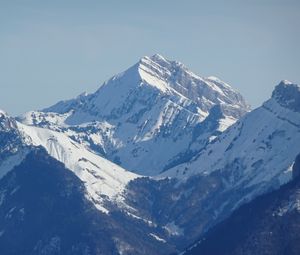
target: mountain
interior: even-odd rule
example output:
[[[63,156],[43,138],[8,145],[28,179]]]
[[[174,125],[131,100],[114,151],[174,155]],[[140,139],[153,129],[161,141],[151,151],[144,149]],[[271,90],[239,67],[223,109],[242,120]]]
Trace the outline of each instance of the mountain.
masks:
[[[29,146],[43,146],[51,156],[63,163],[78,176],[78,178],[84,182],[87,189],[89,198],[91,199],[97,208],[103,212],[109,212],[104,205],[107,200],[116,202],[121,205],[123,200],[122,193],[128,182],[139,176],[126,170],[102,157],[93,153],[82,145],[74,141],[69,137],[63,133],[62,133],[48,129],[25,125],[17,122],[17,126],[20,133],[23,138],[25,144]]]
[[[29,112],[18,119],[25,124],[48,128],[65,133],[74,140],[85,145],[86,147],[129,170],[144,175],[155,175],[173,166],[188,160],[217,135],[223,131],[248,111],[249,107],[241,95],[232,89],[229,85],[214,77],[203,78],[191,72],[182,63],[168,60],[159,55],[141,58],[139,62],[124,72],[113,77],[102,85],[95,93],[89,94],[84,93],[74,99],[60,102],[39,112]]]
[[[296,157],[300,151],[298,144],[300,137],[300,111],[298,106],[300,93],[299,85],[291,83],[287,81],[282,81],[277,85],[272,94],[272,98],[267,101],[260,107],[247,114],[236,123],[229,128],[189,162],[176,167],[163,174],[183,180],[188,178],[196,174],[208,175],[214,171],[219,171],[228,175],[226,185],[231,188],[239,186],[245,189],[253,189],[254,194],[261,193],[270,188],[275,188],[291,179],[292,175],[291,167]]]
[[[173,233],[168,242],[176,244],[179,249],[183,247],[185,243],[191,243],[217,224],[228,217],[237,208],[263,194],[278,188],[292,179],[292,167],[297,156],[300,152],[299,146],[300,136],[300,112],[294,107],[300,90],[298,85],[283,80],[275,89],[271,98],[260,107],[248,113],[215,139],[208,144],[190,161],[175,167],[154,178],[140,178],[130,182],[126,191],[126,203],[135,208],[139,217],[147,218],[167,228],[171,226]],[[278,98],[291,104],[282,104]],[[290,89],[295,91],[289,94]]]
[[[93,254],[97,255],[106,254],[135,254],[139,255],[146,254],[158,254],[163,250],[166,254],[173,249],[168,249],[168,245],[157,240],[140,227],[140,223],[135,219],[120,213],[108,214],[100,212],[87,197],[88,192],[84,183],[71,171],[66,169],[64,165],[53,158],[40,146],[32,149],[21,163],[0,179],[0,240],[1,254],[6,255],[18,254],[29,255],[86,255]]]
[[[28,126],[20,123],[3,113],[0,119],[0,136],[4,138],[1,142],[1,155],[3,159],[0,164],[0,238],[1,254],[104,254],[166,254],[176,251],[176,247],[156,236],[159,227],[150,221],[138,217],[126,203],[124,195],[125,188],[130,181],[140,177],[93,153],[74,141],[66,135],[52,130]]]
[[[239,207],[263,194],[279,188],[297,175],[297,171],[292,172],[292,167],[298,164],[300,132],[299,85],[283,81],[275,88],[271,98],[260,107],[250,112],[243,98],[228,85],[216,78],[202,78],[189,71],[183,64],[156,55],[142,58],[137,64],[106,82],[94,94],[83,94],[74,99],[63,101],[47,109],[29,112],[15,119],[0,111],[0,226],[5,226],[1,231],[0,239],[19,235],[18,240],[24,239],[20,249],[25,249],[28,242],[28,253],[38,250],[42,254],[64,254],[74,248],[76,252],[89,249],[91,254],[111,254],[107,251],[119,254],[168,254],[183,250],[231,215]],[[25,202],[30,211],[27,219],[21,224],[18,211]],[[43,227],[35,218],[50,222],[54,227]],[[54,215],[41,209],[50,200],[49,211],[55,211]],[[37,201],[35,210],[25,196]],[[40,228],[31,232],[30,220]],[[77,214],[72,218],[72,206],[76,207]],[[22,224],[22,229],[20,233],[13,227]],[[82,246],[75,245],[78,239],[84,240]],[[67,221],[64,229],[58,230],[63,221]],[[10,251],[12,243],[7,243],[6,249]],[[73,193],[67,197],[70,186]],[[83,223],[77,228],[75,222],[81,223],[81,218]]]
[[[183,255],[196,255],[200,254],[207,255],[238,255],[242,254],[287,255],[299,254],[300,248],[300,177],[298,174],[293,181],[283,186],[278,190],[272,192],[261,196],[238,209],[227,219],[212,229],[203,237],[186,251]],[[299,165],[300,153],[298,159],[298,164],[294,164],[294,171],[299,173],[300,167]]]
[[[19,164],[25,157],[27,153],[27,147],[24,142],[17,126],[17,123],[14,118],[10,117],[8,114],[1,110],[0,111],[0,178],[2,177],[15,166]]]

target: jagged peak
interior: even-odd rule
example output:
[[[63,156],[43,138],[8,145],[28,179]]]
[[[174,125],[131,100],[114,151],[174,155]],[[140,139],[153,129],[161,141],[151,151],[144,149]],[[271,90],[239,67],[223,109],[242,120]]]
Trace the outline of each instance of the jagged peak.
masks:
[[[225,83],[218,79],[210,79],[204,78],[194,73],[190,70],[182,63],[178,61],[174,60],[170,60],[166,58],[159,54],[156,54],[150,57],[146,56],[141,58],[137,65],[133,66],[138,68],[137,69],[140,79],[153,86],[158,88],[163,91],[166,91],[170,89],[170,85],[174,90],[174,86],[172,84],[176,86],[179,84],[186,89],[188,89],[187,86],[189,86],[191,81],[198,83],[204,84],[212,89],[215,87],[212,83],[220,85],[220,84],[224,85]],[[227,88],[233,89],[230,86],[226,84]],[[160,83],[160,86],[156,86]]]
[[[104,107],[109,112],[118,105],[123,104],[123,100],[133,91],[144,91],[146,94],[147,89],[155,89],[154,94],[159,95],[163,94],[170,97],[181,98],[181,103],[198,105],[201,109],[201,112],[205,115],[214,104],[223,103],[239,106],[243,109],[247,109],[247,105],[242,96],[226,83],[214,77],[207,78],[203,78],[193,73],[181,63],[177,61],[169,60],[158,53],[149,57],[147,56],[142,57],[138,62],[126,70],[114,76],[100,86],[100,88],[94,93],[81,95],[77,98],[66,101],[61,101],[52,107],[44,109],[43,111],[51,112],[66,113],[72,109],[85,107],[86,111],[89,107],[89,103],[95,113]],[[93,104],[88,102],[93,101]]]
[[[155,54],[151,56],[146,56],[142,57],[139,61],[139,65],[148,65],[160,66],[158,67],[169,69],[169,70],[179,68],[183,70],[188,71],[188,69],[184,64],[180,62],[175,60],[171,60],[162,56],[163,55],[157,54]]]
[[[1,109],[0,110],[0,116],[4,116],[7,117],[8,115],[6,112]]]
[[[171,62],[171,61],[159,54],[155,54],[151,56],[145,56],[141,57],[139,62],[147,61],[151,60],[151,61],[159,63],[160,62]]]
[[[153,61],[154,62],[169,62],[171,61],[159,54],[155,54],[149,57],[145,57]]]
[[[281,85],[292,85],[293,83],[291,81],[287,80],[283,80],[278,84]]]
[[[14,130],[16,127],[16,123],[15,119],[11,117],[4,111],[0,109],[0,131],[11,129],[13,128]]]
[[[300,86],[287,80],[282,80],[275,88],[272,94],[272,98],[276,100],[280,105],[284,107],[289,108],[295,111],[300,111]]]
[[[89,95],[90,94],[86,92],[82,92],[81,94],[76,97],[79,99],[80,99]]]

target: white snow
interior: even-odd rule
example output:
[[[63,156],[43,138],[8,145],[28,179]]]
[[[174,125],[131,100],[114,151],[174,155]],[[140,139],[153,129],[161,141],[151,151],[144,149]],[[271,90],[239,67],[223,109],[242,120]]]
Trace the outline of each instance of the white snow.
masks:
[[[19,117],[20,121],[24,124],[29,125],[34,125],[37,123],[46,122],[53,125],[53,127],[58,126],[61,128],[62,127],[67,127],[65,120],[70,116],[71,112],[65,114],[49,113],[42,112],[36,111],[29,111]]]
[[[125,170],[119,166],[95,154],[88,150],[82,145],[72,140],[65,134],[47,129],[24,125],[25,124],[17,123],[20,130],[26,138],[27,143],[37,146],[41,145],[47,150],[49,154],[66,165],[66,167],[73,171],[84,183],[88,192],[87,195],[90,200],[94,202],[96,207],[103,212],[108,213],[107,209],[102,206],[103,195],[108,197],[108,198],[122,204],[123,200],[122,193],[128,182],[138,177],[139,176]]]
[[[251,194],[245,194],[244,199],[249,200],[257,195],[262,193],[269,187],[277,187],[289,181],[292,177],[291,167],[296,157],[300,152],[299,146],[300,136],[300,113],[281,106],[272,98],[262,105],[263,106],[249,113],[236,123],[227,129],[223,134],[216,138],[198,155],[192,160],[167,171],[159,176],[175,177],[184,182],[193,175],[207,175],[216,170],[235,172],[232,176],[232,178],[227,184],[229,190],[240,185],[245,188],[255,187]]]
[[[158,241],[165,243],[166,243],[166,240],[154,234],[155,233],[152,233],[148,234]]]
[[[217,104],[224,104],[231,107],[231,111],[220,122],[219,130],[222,131],[235,122],[241,112],[246,112],[248,108],[242,97],[227,84],[218,79],[203,78],[190,71],[180,62],[169,60],[159,55],[155,55],[151,57],[144,57],[136,64],[124,72],[116,75],[106,82],[93,94],[84,94],[74,99],[63,101],[47,109],[45,113],[28,114],[21,119],[24,124],[35,125],[42,125],[53,130],[65,132],[70,136],[74,136],[79,143],[84,143],[86,147],[93,149],[91,143],[98,145],[109,159],[119,159],[120,163],[125,169],[129,169],[141,174],[153,176],[159,173],[175,158],[186,151],[193,142],[193,129],[207,117],[211,108]],[[90,125],[91,133],[75,131],[85,125]],[[108,124],[108,132],[102,127],[103,122]],[[207,134],[200,139],[209,139],[211,134]],[[34,123],[30,118],[34,118],[39,123]],[[68,130],[62,130],[61,126]],[[51,123],[45,125],[44,122]]]
[[[132,246],[129,244],[118,238],[114,238],[115,243],[117,247],[119,254],[120,255],[134,254],[134,250]]]
[[[175,222],[171,222],[167,224],[163,227],[166,230],[170,236],[180,236],[184,234],[184,230],[175,224]]]
[[[237,120],[237,119],[230,116],[226,116],[225,118],[221,118],[219,121],[219,126],[218,130],[222,132],[223,132],[229,127],[233,125]]]
[[[122,207],[125,209],[125,213],[129,216],[135,219],[140,220],[147,224],[147,225],[152,227],[155,226],[156,226],[152,221],[145,219],[134,214],[126,210],[128,208],[126,208],[127,207],[126,205]]]
[[[289,201],[285,203],[282,207],[277,208],[276,213],[275,211],[274,215],[281,216],[281,217],[288,213],[288,212],[297,211],[299,214],[300,212],[300,190],[297,190],[289,199]]]
[[[8,114],[4,111],[0,109],[0,115],[8,116],[6,115]]]

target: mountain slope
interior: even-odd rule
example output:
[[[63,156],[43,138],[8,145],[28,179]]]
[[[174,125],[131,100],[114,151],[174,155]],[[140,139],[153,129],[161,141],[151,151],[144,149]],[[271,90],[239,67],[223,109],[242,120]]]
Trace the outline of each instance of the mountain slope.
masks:
[[[176,177],[182,180],[186,179],[196,174],[207,175],[214,171],[228,172],[227,187],[240,186],[247,188],[256,187],[254,193],[263,192],[267,187],[271,188],[275,188],[290,179],[292,175],[291,168],[295,158],[299,152],[300,128],[300,113],[299,109],[281,103],[289,101],[291,105],[298,104],[300,92],[299,85],[293,84],[283,80],[275,89],[270,100],[266,101],[262,106],[254,110],[245,116],[227,130],[208,146],[192,160],[166,172],[165,175]],[[290,89],[294,89],[294,93],[289,93]]]
[[[83,182],[71,171],[67,169],[59,162],[48,155],[43,148],[33,148],[22,162],[3,177],[0,181],[0,240],[1,254],[6,255],[20,254],[27,255],[65,255],[72,254],[84,255],[93,254],[97,255],[110,254],[135,254],[139,255],[146,254],[167,254],[175,250],[148,234],[151,228],[147,229],[137,220],[117,212],[109,215],[100,212],[86,196],[87,191]]]
[[[120,207],[125,206],[123,203],[124,198],[122,194],[128,182],[140,176],[127,171],[119,166],[90,151],[80,144],[76,142],[63,133],[44,128],[40,128],[32,126],[28,126],[20,123],[5,113],[1,111],[0,116],[0,179],[4,177],[11,170],[22,162],[33,146],[43,146],[49,154],[66,165],[72,171],[83,181],[88,192],[87,196],[95,205],[100,211],[108,213],[110,211],[104,206],[107,201],[117,203]]]
[[[167,254],[176,250],[175,245],[170,245],[162,238],[158,237],[157,232],[161,231],[159,226],[147,219],[136,216],[136,212],[126,204],[124,192],[128,182],[140,177],[91,152],[62,133],[43,128],[28,126],[17,122],[6,114],[0,121],[0,136],[6,138],[1,141],[2,150],[0,167],[0,236],[1,254],[73,254],[123,254]],[[49,154],[56,158],[59,162],[51,158]],[[62,163],[71,168],[66,169]]]
[[[199,77],[190,71],[181,63],[168,60],[157,54],[151,57],[144,57],[136,64],[124,72],[115,76],[105,83],[94,94],[83,94],[75,99],[60,102],[55,105],[40,112],[30,112],[19,118],[23,123],[58,130],[65,133],[78,142],[84,144],[90,149],[117,163],[126,169],[145,175],[155,175],[179,163],[186,161],[198,152],[206,143],[233,123],[250,109],[240,94],[234,91],[230,86],[214,77],[206,78]]]
[[[135,180],[129,183],[126,196],[126,203],[136,209],[138,216],[150,219],[163,227],[173,226],[177,234],[170,237],[169,242],[174,243],[182,249],[185,243],[190,243],[227,217],[237,208],[260,195],[278,188],[292,179],[292,167],[299,152],[300,130],[297,124],[300,120],[300,113],[289,107],[280,104],[277,99],[279,89],[281,96],[286,95],[285,101],[293,102],[293,98],[289,98],[290,93],[283,93],[293,88],[300,88],[295,84],[290,84],[286,81],[279,84],[274,90],[273,97],[257,109],[249,113],[209,144],[195,157],[188,163],[180,165],[165,172],[161,175],[151,179],[144,178]],[[293,97],[297,100],[297,94],[292,93]]]
[[[226,106],[217,104],[210,109],[210,114],[194,128],[190,135],[193,141],[192,145],[199,148],[190,154],[189,148],[181,153],[180,157],[189,162],[182,164],[179,158],[176,162],[176,166],[153,178],[137,178],[130,181],[121,194],[121,206],[126,214],[141,221],[144,229],[149,224],[157,227],[147,230],[160,240],[177,248],[182,249],[231,214],[234,209],[262,194],[278,187],[291,179],[292,174],[291,167],[298,152],[299,130],[298,126],[299,114],[293,106],[281,104],[281,101],[297,101],[297,94],[288,92],[292,87],[298,89],[297,85],[284,81],[275,88],[272,98],[261,107],[247,114],[221,134],[215,131],[220,128],[221,121],[226,115]],[[82,148],[86,147],[92,152],[99,151],[97,145],[94,149],[88,139],[105,139],[99,134],[105,131],[108,139],[114,136],[111,131],[119,128],[123,122],[115,127],[112,123],[96,121],[73,126],[66,123],[76,115],[72,109],[68,112],[55,113],[51,112],[30,113],[22,120],[26,124],[46,127],[62,135]],[[173,150],[165,148],[166,143],[165,137],[158,136],[150,141],[154,147],[160,145],[159,149],[147,155],[147,160],[154,161],[160,157],[164,158],[165,153]],[[133,162],[140,157],[129,153],[127,160]],[[179,123],[186,123],[186,119],[181,119]],[[175,132],[181,132],[176,128]]]
[[[209,255],[238,255],[242,254],[287,255],[299,254],[300,248],[300,179],[298,175],[295,180],[283,186],[278,190],[262,196],[243,206],[234,212],[228,219],[221,223],[211,230],[198,242],[188,249],[184,254],[187,255],[194,255],[198,254]]]
[[[89,151],[83,146],[77,143],[64,134],[44,128],[39,128],[31,126],[27,126],[20,123],[16,123],[26,144],[36,146],[43,146],[48,152],[52,156],[61,162],[65,164],[67,168],[71,169],[85,184],[89,197],[94,203],[97,208],[102,211],[108,213],[108,210],[103,205],[106,200],[113,201],[122,205],[123,198],[122,193],[128,182],[139,176],[125,170],[117,165]]]
[[[0,179],[15,166],[19,164],[25,157],[28,152],[18,128],[15,119],[7,115],[4,111],[0,110]]]

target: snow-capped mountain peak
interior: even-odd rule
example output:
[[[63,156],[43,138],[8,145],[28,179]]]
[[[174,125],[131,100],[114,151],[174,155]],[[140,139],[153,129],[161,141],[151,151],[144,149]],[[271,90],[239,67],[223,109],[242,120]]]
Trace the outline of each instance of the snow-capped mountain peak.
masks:
[[[272,94],[272,98],[274,98],[281,106],[289,108],[295,111],[300,111],[300,87],[299,85],[286,80],[282,80],[275,88],[275,89]]]
[[[144,57],[139,61],[138,68],[141,79],[147,83],[160,89],[164,92],[168,91],[170,93],[177,93],[197,103],[200,108],[205,108],[201,110],[207,111],[213,103],[221,103],[242,105],[245,108],[249,107],[245,102],[242,97],[227,84],[219,79],[212,76],[207,78],[197,75],[191,71],[183,64],[181,62],[169,60],[157,54],[150,57]],[[211,105],[204,105],[203,101]]]
[[[149,57],[147,56],[141,58],[137,63],[125,71],[114,76],[103,84],[95,93],[90,94],[84,93],[74,99],[62,101],[51,107],[45,109],[42,111],[50,112],[65,113],[73,109],[80,108],[91,113],[91,105],[93,105],[92,113],[103,116],[103,112],[110,113],[122,104],[126,98],[137,90],[141,90],[145,93],[151,93],[156,95],[164,95],[168,97],[173,101],[180,97],[180,104],[188,105],[195,104],[195,107],[200,108],[195,112],[203,117],[206,117],[211,107],[215,104],[226,104],[239,107],[245,110],[249,110],[249,106],[245,102],[241,95],[224,82],[217,78],[213,77],[204,78],[195,74],[181,63],[177,61],[171,61],[158,54]]]
[[[15,120],[11,117],[4,111],[0,109],[0,131],[14,129],[16,128],[16,124]]]
[[[6,112],[0,109],[0,116],[4,116],[2,115],[7,116]]]
[[[60,102],[53,106],[42,111],[26,114],[20,119],[23,123],[58,130],[65,132],[76,141],[87,146],[92,150],[105,156],[123,167],[144,175],[154,175],[183,160],[187,159],[201,149],[211,137],[224,130],[248,111],[249,107],[241,95],[224,82],[214,77],[204,78],[195,74],[178,61],[172,61],[157,54],[150,57],[144,56],[137,63],[121,73],[116,75],[103,84],[95,93],[83,94],[76,98]],[[220,105],[218,114],[213,109],[216,105]]]

